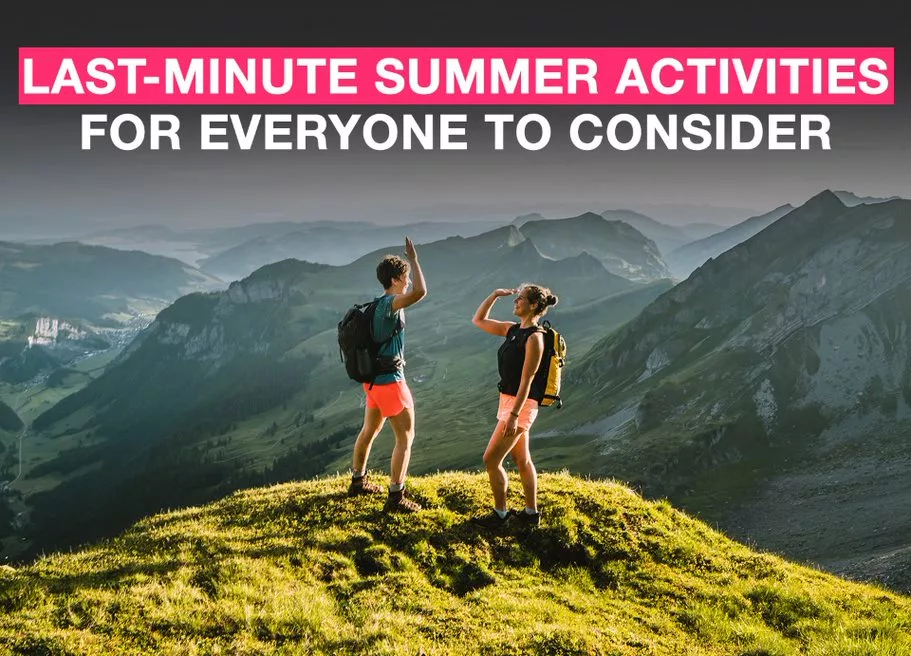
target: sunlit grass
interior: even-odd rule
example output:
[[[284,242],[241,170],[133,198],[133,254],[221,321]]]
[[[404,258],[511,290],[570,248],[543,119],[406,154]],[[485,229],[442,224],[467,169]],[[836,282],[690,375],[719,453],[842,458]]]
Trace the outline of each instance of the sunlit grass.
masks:
[[[155,654],[719,654],[899,655],[911,653],[911,600],[874,586],[854,583],[744,547],[663,502],[648,502],[617,483],[587,481],[562,473],[541,476],[542,527],[530,532],[485,533],[467,521],[490,507],[486,475],[449,473],[409,480],[409,487],[427,508],[412,516],[382,514],[383,497],[348,499],[344,494],[347,481],[340,477],[242,491],[206,507],[186,509],[147,518],[116,539],[73,553],[46,556],[26,568],[0,571],[0,645],[10,653]],[[512,506],[520,505],[518,480],[512,480]]]

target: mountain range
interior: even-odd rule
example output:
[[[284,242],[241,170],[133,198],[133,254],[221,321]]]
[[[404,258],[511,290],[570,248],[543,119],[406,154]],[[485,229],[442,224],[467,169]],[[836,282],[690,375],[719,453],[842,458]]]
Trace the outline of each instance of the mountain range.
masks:
[[[235,280],[245,277],[261,266],[288,258],[338,265],[345,264],[375,249],[378,243],[396,244],[404,233],[421,242],[431,242],[451,236],[474,236],[507,224],[498,219],[454,222],[423,221],[391,226],[378,225],[367,221],[287,221],[259,223],[234,227],[179,230],[160,225],[148,225],[97,231],[79,237],[81,242],[125,249],[137,249],[179,259],[225,280]],[[660,254],[666,254],[681,245],[723,230],[725,226],[708,222],[695,223],[679,226],[669,225],[631,210],[607,210],[601,216],[611,221],[622,221],[655,243]],[[536,212],[518,216],[511,223],[517,227],[533,221],[556,220]]]
[[[470,237],[501,226],[499,222],[476,222],[459,223],[425,222],[396,226],[378,226],[367,223],[346,223],[324,222],[306,225],[294,224],[294,229],[265,235],[259,234],[201,260],[199,268],[225,279],[235,280],[245,277],[263,265],[286,259],[297,259],[335,265],[344,265],[376,249],[378,244],[398,245],[404,235],[408,235],[419,244],[455,236]]]
[[[51,316],[69,320],[82,320],[97,325],[117,326],[119,316],[131,313],[135,306],[144,302],[158,303],[160,308],[187,293],[198,290],[224,288],[223,281],[179,261],[137,251],[127,251],[72,242],[41,245],[0,242],[0,317],[11,318],[26,314]]]
[[[664,497],[742,539],[840,573],[911,591],[911,536],[901,519],[911,508],[903,486],[911,467],[905,448],[911,393],[906,341],[908,282],[911,278],[911,201],[858,198],[825,191],[798,207],[784,205],[716,238],[714,249],[675,285],[655,241],[627,223],[590,213],[552,221],[530,215],[482,234],[418,244],[431,294],[408,314],[407,367],[423,417],[412,459],[414,473],[475,467],[494,424],[497,342],[469,325],[475,307],[491,289],[535,280],[552,287],[561,301],[548,315],[569,341],[563,408],[542,411],[536,424],[534,454],[541,471],[559,469],[635,482],[650,498]],[[97,379],[59,401],[32,421],[34,449],[54,456],[32,465],[26,475],[31,513],[28,549],[53,548],[96,537],[161,508],[203,502],[242,487],[344,471],[362,413],[362,393],[342,374],[333,329],[345,308],[379,293],[372,271],[386,246],[342,266],[287,259],[263,267],[221,292],[191,294],[169,306]],[[389,442],[380,440],[373,451],[377,467],[389,462]],[[495,306],[494,317],[509,318],[509,307]]]
[[[754,216],[719,232],[677,247],[666,255],[665,259],[674,276],[679,279],[685,279],[697,268],[709,260],[720,255],[758,233],[795,208],[791,204],[785,204],[761,215]]]
[[[586,253],[597,258],[608,271],[618,276],[641,282],[649,282],[670,277],[670,273],[655,244],[636,229],[624,222],[607,220],[600,215],[590,212],[575,217],[553,220],[533,220],[524,222],[517,228],[521,237],[531,239],[542,254],[550,258],[561,259]]]
[[[696,269],[688,278],[655,300],[635,319],[593,347],[567,376],[576,403],[588,402],[589,408],[553,430],[587,443],[594,473],[638,478],[653,495],[664,495],[704,515],[736,536],[763,536],[763,545],[847,571],[876,571],[896,586],[911,587],[911,531],[903,518],[911,508],[911,497],[901,491],[911,468],[906,451],[911,375],[907,354],[908,298],[911,288],[911,201],[899,200],[847,207],[829,190],[791,211],[749,239]]]
[[[671,225],[663,223],[641,213],[625,209],[612,209],[601,212],[601,216],[608,220],[621,221],[633,227],[656,244],[661,254],[665,256],[680,247],[697,240],[702,239],[725,230],[726,226],[707,222],[690,223],[683,225]]]
[[[275,221],[228,227],[187,229],[181,230],[154,224],[97,231],[79,237],[79,242],[129,250],[139,250],[179,259],[194,267],[199,267],[225,280],[231,281],[243,278],[262,266],[289,258],[339,265],[347,263],[373,250],[381,243],[397,243],[405,233],[420,241],[431,241],[455,235],[472,236],[503,225],[501,221],[484,220],[457,222],[416,222],[392,226],[380,225],[367,221],[321,221]]]
[[[790,204],[784,204],[768,212],[748,218],[720,231],[692,240],[668,251],[662,250],[665,260],[676,278],[683,279],[708,260],[721,254],[748,239],[776,221],[795,208]],[[878,197],[860,197],[848,191],[840,190],[832,192],[847,208],[862,204],[874,204],[900,199],[896,196],[886,198]]]

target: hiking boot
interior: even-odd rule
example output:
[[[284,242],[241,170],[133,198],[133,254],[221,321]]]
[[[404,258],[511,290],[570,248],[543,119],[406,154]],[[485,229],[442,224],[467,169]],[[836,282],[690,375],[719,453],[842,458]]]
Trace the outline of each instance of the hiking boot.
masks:
[[[470,520],[472,524],[484,528],[498,530],[504,529],[510,516],[509,513],[502,519],[494,509],[490,513],[477,517],[475,517]]]
[[[401,512],[410,513],[419,511],[423,508],[419,504],[406,496],[405,487],[400,490],[395,492],[389,492],[384,508],[384,512]]]
[[[353,477],[349,486],[347,494],[350,497],[380,493],[384,491],[383,487],[369,481],[369,475],[365,474],[364,476],[355,478]]]
[[[531,528],[539,526],[540,522],[540,512],[530,514],[522,510],[513,510],[508,517],[509,525],[525,528]]]

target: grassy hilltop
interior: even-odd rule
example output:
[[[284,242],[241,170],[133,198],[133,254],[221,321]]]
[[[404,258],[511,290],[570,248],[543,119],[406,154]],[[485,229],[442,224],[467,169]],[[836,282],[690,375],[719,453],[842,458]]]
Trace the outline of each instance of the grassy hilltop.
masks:
[[[892,656],[911,653],[911,599],[752,551],[662,502],[648,502],[617,483],[587,481],[564,474],[543,474],[539,485],[545,523],[533,532],[490,534],[470,526],[468,518],[489,508],[486,474],[448,473],[412,479],[409,486],[428,508],[416,516],[384,516],[381,497],[352,500],[343,495],[347,480],[338,477],[241,491],[214,504],[148,517],[116,539],[67,554],[48,555],[24,569],[0,569],[0,652],[16,654],[456,654],[589,654],[746,655]],[[519,481],[512,480],[511,506],[519,506]]]

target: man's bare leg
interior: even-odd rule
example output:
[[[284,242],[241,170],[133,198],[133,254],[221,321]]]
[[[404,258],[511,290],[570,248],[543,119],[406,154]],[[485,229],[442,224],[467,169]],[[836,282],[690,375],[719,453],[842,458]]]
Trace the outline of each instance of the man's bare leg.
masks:
[[[350,495],[381,492],[382,488],[369,482],[366,475],[366,467],[373,442],[385,423],[385,419],[378,408],[366,407],[363,425],[355,443],[352,461],[352,481],[348,491]]]
[[[420,505],[405,497],[404,490],[408,467],[410,462],[411,450],[415,433],[415,424],[414,409],[405,407],[399,414],[389,418],[390,423],[394,431],[396,442],[392,454],[390,467],[391,473],[391,482],[389,490],[389,498],[386,505],[388,510],[401,510],[412,512],[421,509]]]

